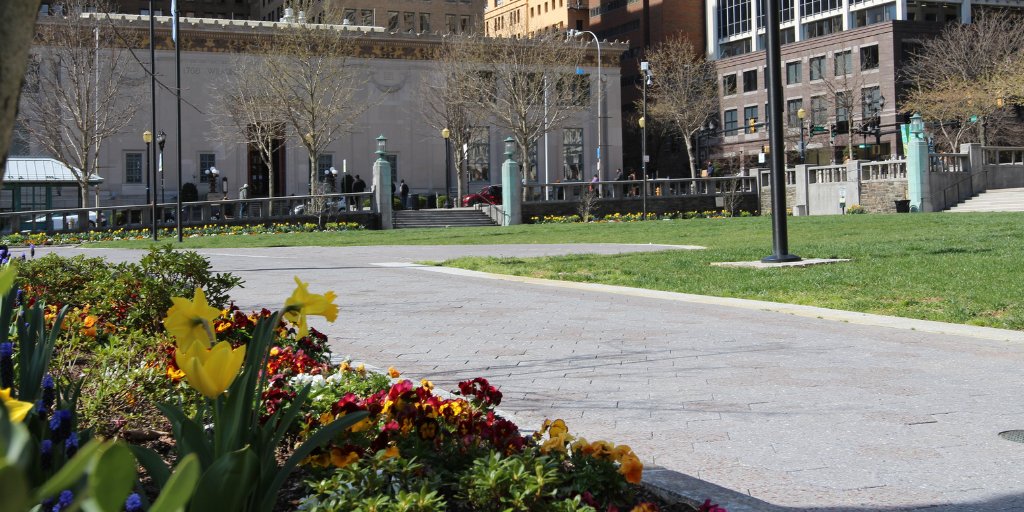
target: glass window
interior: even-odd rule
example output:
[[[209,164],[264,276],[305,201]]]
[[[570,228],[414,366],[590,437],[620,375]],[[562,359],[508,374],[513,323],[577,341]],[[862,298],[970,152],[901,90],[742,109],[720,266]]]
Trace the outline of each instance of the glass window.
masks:
[[[143,172],[142,168],[143,162],[143,153],[135,152],[129,152],[125,154],[125,183],[136,184],[141,184],[143,181]]]
[[[490,156],[489,135],[489,127],[478,127],[473,129],[472,135],[467,154],[467,161],[469,177],[470,181],[478,182],[485,181],[489,182],[489,160]]]
[[[445,28],[448,33],[456,33],[458,28],[457,23],[457,16],[453,14],[445,14]]]
[[[567,128],[563,130],[563,152],[564,156],[563,173],[563,181],[582,181],[584,167],[583,128]]]
[[[837,77],[846,75],[852,73],[853,69],[852,62],[852,51],[844,51],[842,52],[838,52],[834,54],[834,75]]]
[[[199,181],[202,183],[210,182],[211,176],[203,173],[205,171],[216,166],[216,155],[213,153],[199,153]]]
[[[810,99],[811,111],[811,123],[815,125],[826,125],[828,118],[828,110],[826,100],[824,96],[815,96]]]
[[[388,22],[387,29],[393,31],[398,30],[399,26],[399,11],[388,11]]]
[[[825,67],[824,63],[825,59],[822,55],[822,57],[813,57],[809,59],[809,66],[810,80],[820,80],[824,78],[824,71]]]
[[[349,8],[344,10],[344,19],[348,21],[351,24],[356,24],[356,9]]]
[[[722,0],[718,5],[718,11],[719,37],[723,38],[742,33],[751,31],[750,6],[750,0]]]
[[[333,154],[320,154],[317,158],[317,173],[318,179],[322,182],[328,180],[329,171],[332,166],[333,168]]]
[[[375,26],[374,15],[374,9],[362,9],[360,13],[361,15],[361,24],[365,26]]]
[[[872,46],[864,47],[860,48],[860,62],[861,70],[877,69],[879,66],[879,62],[878,45],[874,45]]]
[[[758,115],[758,106],[749,106],[744,108],[744,127],[748,133],[754,133],[749,129],[752,120],[755,125],[757,123]]]
[[[723,86],[723,95],[727,96],[736,94],[737,90],[737,78],[735,74],[724,75],[722,80]]]
[[[419,16],[420,26],[419,30],[422,34],[430,31],[430,13],[420,13]]]
[[[746,92],[757,91],[757,70],[749,70],[743,72],[743,91]]]
[[[849,120],[849,96],[848,92],[835,92],[836,123],[847,121]]]
[[[869,119],[874,117],[881,111],[881,96],[880,87],[876,86],[874,87],[866,87],[862,89],[862,119]]]
[[[403,13],[403,30],[410,32],[415,31],[415,13],[407,11]]]
[[[466,33],[470,31],[471,23],[471,15],[461,15],[460,20],[460,32]]]
[[[738,126],[737,109],[731,109],[725,111],[723,116],[724,120],[723,128],[725,135],[736,135]]]
[[[787,84],[796,84],[801,83],[802,79],[802,62],[798,61],[794,62],[790,62],[786,64]]]
[[[841,9],[843,4],[842,0],[800,0],[801,16],[809,16],[827,11]]]
[[[786,109],[788,125],[792,127],[800,127],[800,120],[797,112],[803,107],[802,99],[794,99],[792,100],[788,100]]]

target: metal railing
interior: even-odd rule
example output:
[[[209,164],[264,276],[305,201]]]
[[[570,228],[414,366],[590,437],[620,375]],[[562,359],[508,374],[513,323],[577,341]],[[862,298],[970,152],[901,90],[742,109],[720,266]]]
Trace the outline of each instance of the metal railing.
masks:
[[[595,190],[602,199],[642,200],[645,181],[641,180],[620,180],[594,183],[588,182],[573,182],[540,184],[530,183],[524,187],[524,201],[531,202],[560,201],[576,201],[590,190]],[[646,181],[647,193],[648,198],[667,197],[681,197],[714,196],[738,192],[747,192],[752,193],[756,191],[756,178],[752,176],[727,176],[707,178],[651,179]],[[732,183],[736,183],[735,192],[732,191]]]
[[[247,199],[243,200],[233,199],[188,202],[181,204],[182,226],[196,226],[212,224],[234,224],[296,221],[315,216],[313,208],[319,205],[323,214],[339,218],[356,213],[377,213],[371,192],[358,193],[310,195]],[[0,212],[0,233],[73,232],[112,228],[141,229],[152,227],[152,205],[124,205],[120,206],[10,212]],[[157,225],[164,228],[177,226],[176,203],[159,203],[156,209]]]

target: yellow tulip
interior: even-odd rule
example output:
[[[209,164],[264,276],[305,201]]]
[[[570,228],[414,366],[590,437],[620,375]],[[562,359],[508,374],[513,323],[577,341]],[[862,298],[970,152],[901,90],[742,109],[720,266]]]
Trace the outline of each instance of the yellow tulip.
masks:
[[[211,348],[207,348],[204,343],[197,341],[192,341],[185,343],[179,342],[175,355],[175,359],[178,366],[184,372],[189,385],[210,399],[214,399],[226,391],[237,376],[245,357],[245,346],[233,349],[228,342],[219,342]]]
[[[200,341],[207,342],[206,346],[215,341],[210,325],[220,314],[220,310],[208,305],[205,295],[201,288],[196,288],[193,300],[177,297],[172,298],[173,305],[168,311],[164,323],[165,329],[178,340],[179,344],[183,344],[194,341]]]
[[[331,290],[322,295],[309,293],[307,288],[308,284],[294,277],[297,287],[286,301],[285,306],[285,318],[298,326],[298,337],[303,339],[308,333],[307,315],[322,316],[330,322],[334,322],[337,318],[338,308],[333,302],[336,298],[336,294]]]
[[[17,423],[22,422],[27,415],[33,408],[33,404],[28,402],[19,401],[11,398],[10,394],[11,392],[10,388],[2,388],[0,391],[0,400],[7,409],[11,422]]]

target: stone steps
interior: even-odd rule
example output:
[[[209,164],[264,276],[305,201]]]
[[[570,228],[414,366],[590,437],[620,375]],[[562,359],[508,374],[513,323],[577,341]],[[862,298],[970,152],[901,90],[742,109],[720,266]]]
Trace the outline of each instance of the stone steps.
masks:
[[[484,212],[475,208],[454,208],[448,209],[402,210],[394,212],[394,221],[393,225],[395,229],[420,228],[467,227],[480,227],[497,225]]]
[[[1024,188],[1010,188],[1006,189],[993,189],[982,193],[946,211],[954,213],[973,212],[1024,212]]]

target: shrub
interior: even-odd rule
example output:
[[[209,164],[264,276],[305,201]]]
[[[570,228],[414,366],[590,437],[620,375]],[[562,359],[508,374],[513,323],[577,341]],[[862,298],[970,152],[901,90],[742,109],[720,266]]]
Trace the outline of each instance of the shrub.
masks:
[[[858,204],[851,204],[846,208],[845,213],[850,214],[865,214],[867,213],[866,209],[862,206]]]

